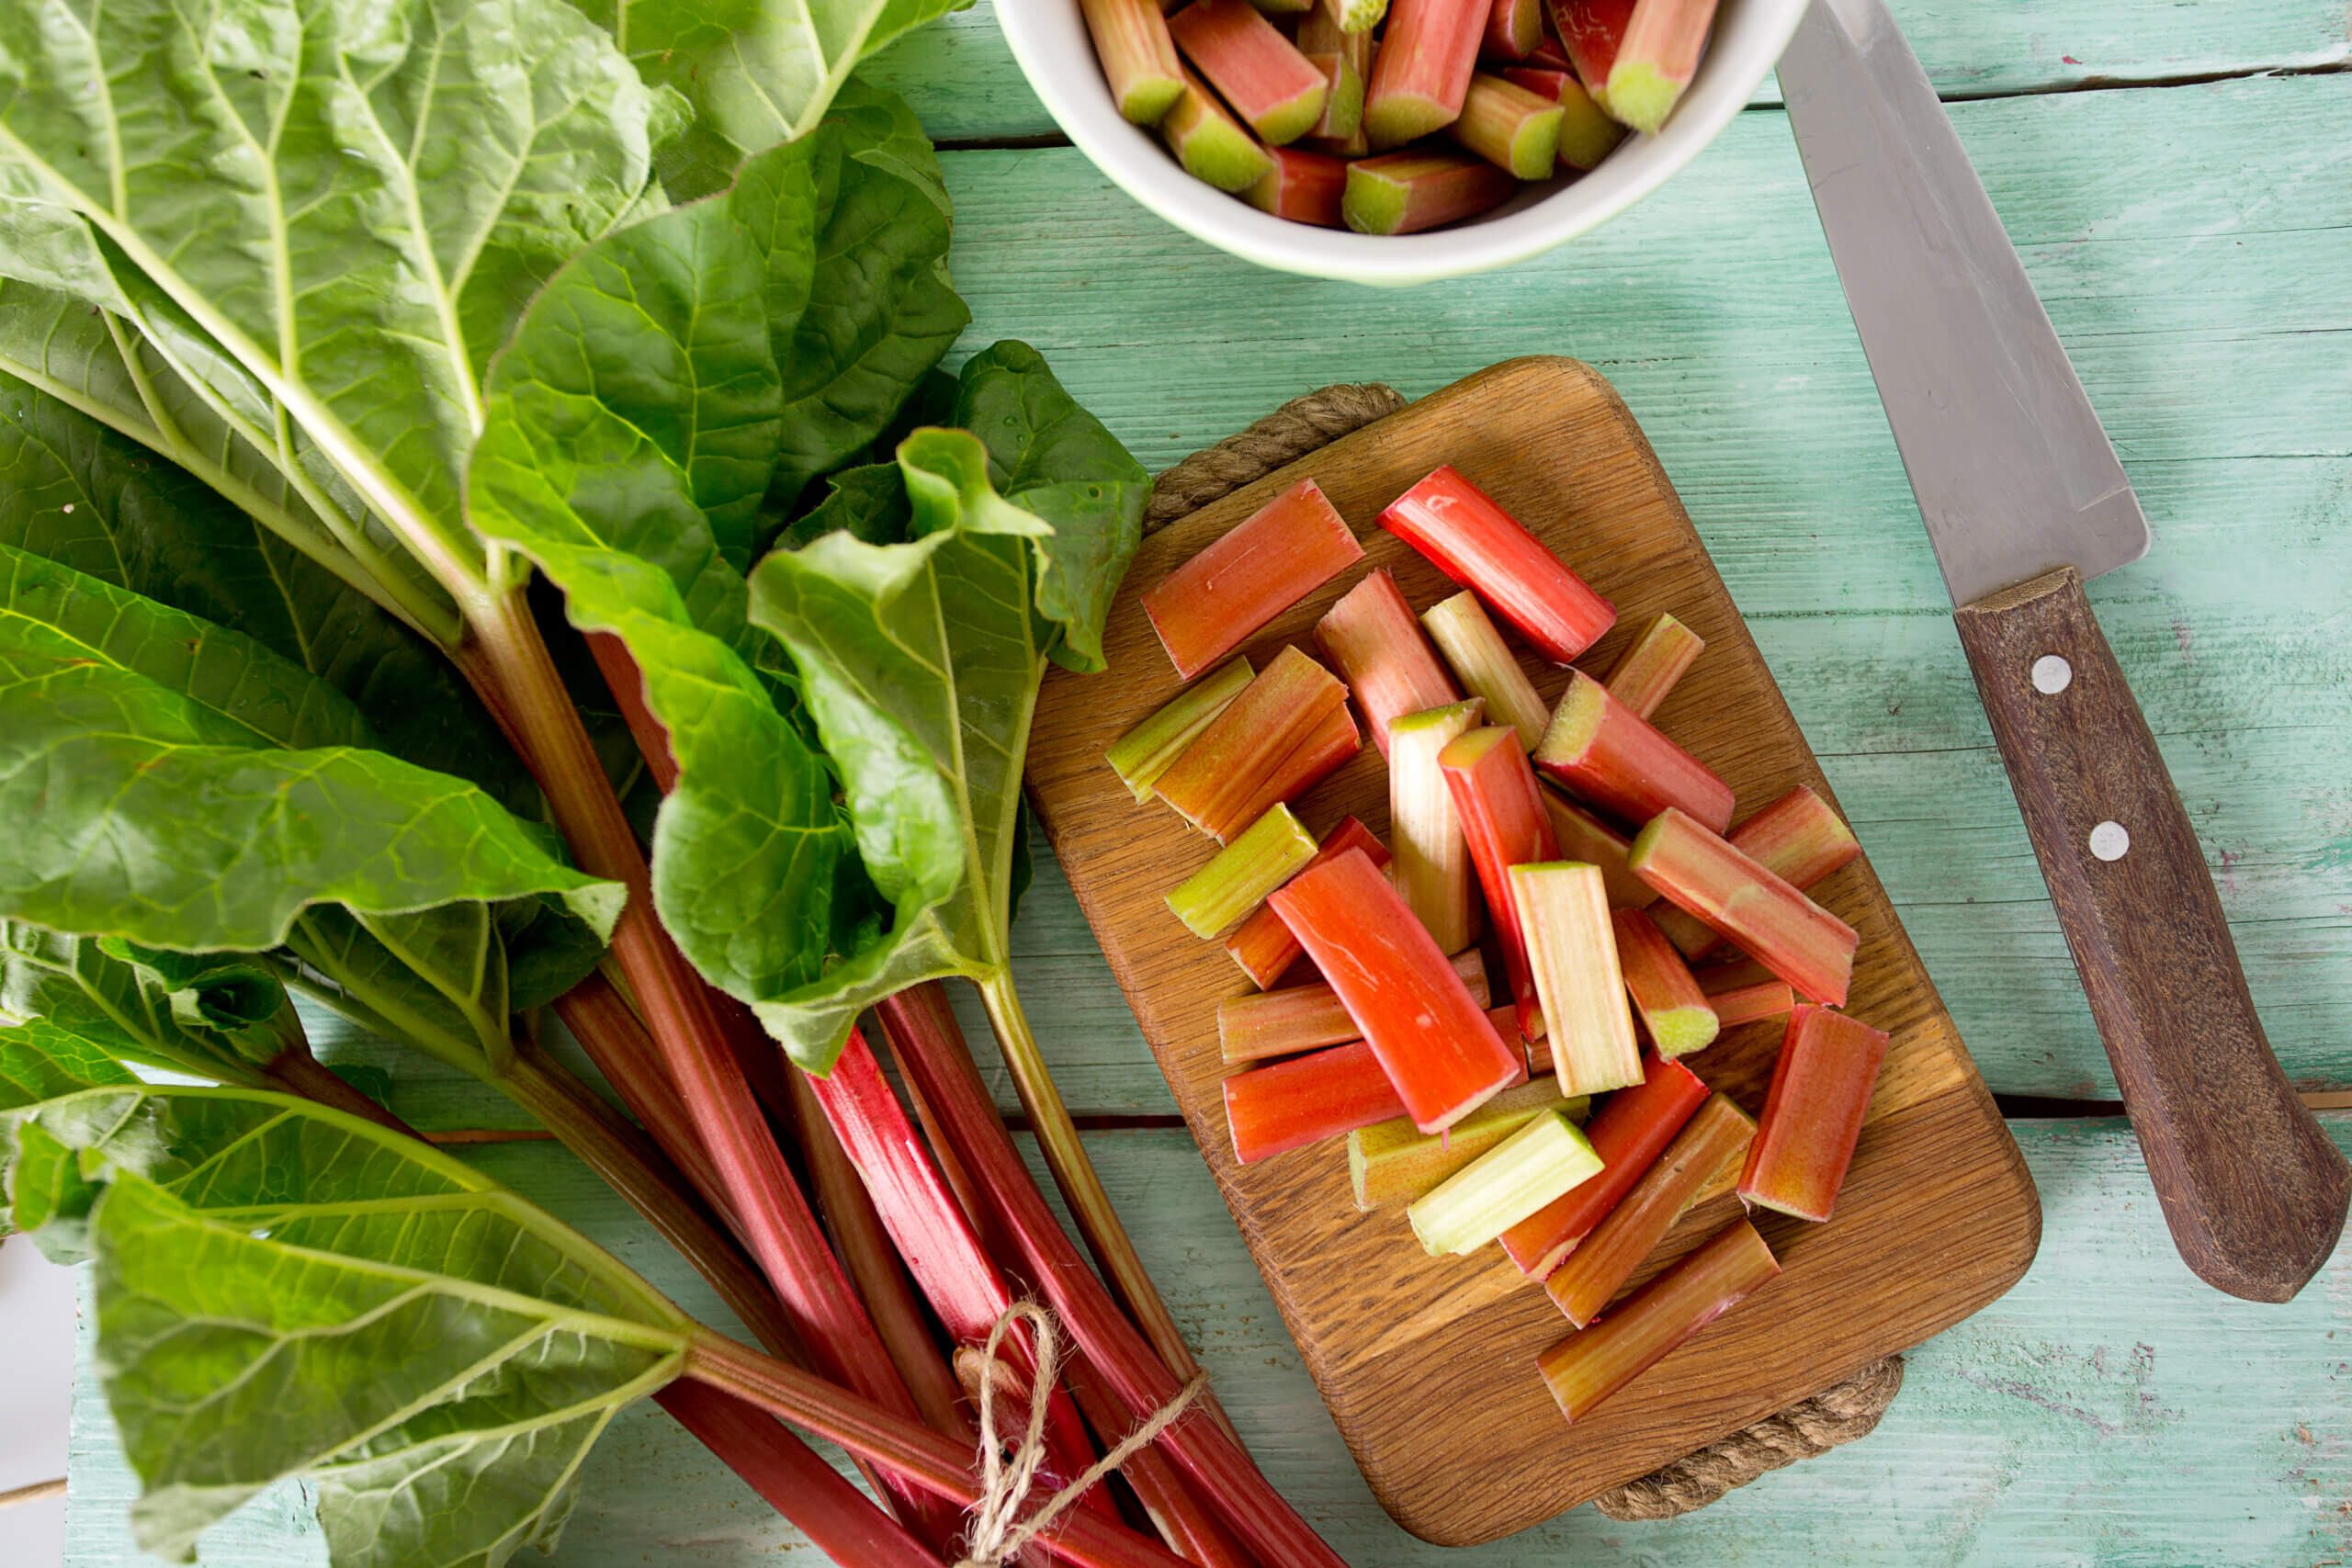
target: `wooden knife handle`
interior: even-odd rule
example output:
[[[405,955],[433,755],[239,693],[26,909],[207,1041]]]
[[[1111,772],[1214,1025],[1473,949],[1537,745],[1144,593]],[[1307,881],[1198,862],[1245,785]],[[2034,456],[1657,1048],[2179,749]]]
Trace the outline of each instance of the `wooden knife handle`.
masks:
[[[2294,1093],[2269,1047],[2251,999],[2209,870],[2151,733],[2071,567],[1960,608],[1954,619],[2177,1247],[2194,1272],[2224,1292],[2256,1301],[2289,1301],[2332,1254],[2352,1198],[2352,1169]]]

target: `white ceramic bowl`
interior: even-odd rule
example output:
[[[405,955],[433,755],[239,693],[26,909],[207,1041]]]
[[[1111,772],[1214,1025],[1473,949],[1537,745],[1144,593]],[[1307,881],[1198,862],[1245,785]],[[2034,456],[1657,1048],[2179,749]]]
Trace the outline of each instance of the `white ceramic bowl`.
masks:
[[[1659,136],[1629,138],[1596,169],[1572,180],[1530,185],[1494,210],[1442,230],[1408,236],[1367,236],[1277,219],[1186,175],[1154,131],[1129,124],[1116,112],[1076,0],[998,0],[997,15],[1012,52],[1035,93],[1071,141],[1112,180],[1155,214],[1207,243],[1270,268],[1365,284],[1405,286],[1508,265],[1540,254],[1602,223],[1651,192],[1705,147],[1744,106],[1779,58],[1808,0],[1722,0],[1709,47],[1694,79]]]

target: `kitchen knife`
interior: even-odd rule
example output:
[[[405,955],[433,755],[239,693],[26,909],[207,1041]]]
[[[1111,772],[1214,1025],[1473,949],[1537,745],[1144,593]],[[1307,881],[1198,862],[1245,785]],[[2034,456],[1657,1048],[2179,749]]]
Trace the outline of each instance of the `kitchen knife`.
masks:
[[[1955,610],[1962,644],[2177,1247],[2194,1272],[2225,1292],[2258,1301],[2290,1300],[2334,1250],[2352,1199],[2352,1170],[2291,1089],[2261,1029],[2201,852],[2148,728],[2091,613],[2083,581],[2141,557],[2150,543],[2147,524],[2102,427],[1937,96],[1882,0],[1814,0],[1778,67],[1787,111],[1836,265]]]

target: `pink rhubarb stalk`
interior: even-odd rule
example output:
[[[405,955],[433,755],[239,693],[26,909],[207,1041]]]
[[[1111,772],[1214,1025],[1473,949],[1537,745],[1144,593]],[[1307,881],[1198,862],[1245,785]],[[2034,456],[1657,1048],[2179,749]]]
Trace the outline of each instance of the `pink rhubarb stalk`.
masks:
[[[1521,180],[1543,179],[1554,172],[1564,111],[1556,101],[1540,96],[1498,76],[1481,73],[1474,75],[1461,115],[1446,128],[1446,134],[1458,143]]]
[[[1889,1035],[1847,1016],[1817,1006],[1799,1005],[1791,1013],[1758,1133],[1736,1190],[1744,1201],[1815,1222],[1827,1221],[1854,1156],[1874,1085],[1889,1046]]]
[[[1694,74],[1715,12],[1716,0],[1636,0],[1609,72],[1606,99],[1609,113],[1636,130],[1654,135],[1662,130]]]
[[[1350,31],[1344,28],[1328,6],[1317,5],[1300,19],[1295,42],[1301,52],[1325,73],[1330,86],[1323,113],[1310,135],[1325,144],[1352,141],[1361,135],[1364,98],[1373,61],[1374,42],[1370,29]]]
[[[1854,929],[1683,812],[1670,808],[1660,813],[1637,837],[1628,863],[1635,874],[1790,983],[1800,996],[1832,1006],[1843,1005],[1848,996],[1858,938]]]
[[[1387,568],[1375,569],[1331,607],[1315,626],[1317,647],[1350,689],[1382,757],[1389,756],[1388,725],[1397,717],[1456,703],[1462,695],[1442,665]]]
[[[1752,960],[1742,960],[1693,971],[1702,990],[1715,1011],[1724,1029],[1790,1013],[1795,1002],[1792,987]]]
[[[1681,956],[1645,911],[1632,909],[1614,909],[1611,917],[1626,989],[1645,1033],[1661,1057],[1672,1058],[1702,1050],[1715,1040],[1722,1027],[1714,1010]]]
[[[1262,905],[1227,937],[1225,944],[1227,953],[1261,990],[1271,990],[1305,953],[1276,913]],[[1316,856],[1303,871],[1325,863],[1354,848],[1364,851],[1377,868],[1387,866],[1390,858],[1386,846],[1356,818],[1348,817],[1323,838]]]
[[[1645,823],[1668,807],[1678,807],[1717,833],[1728,825],[1734,807],[1733,791],[1719,776],[1617,699],[1589,675],[1576,670],[1534,758],[1535,764],[1582,799],[1627,823]]]
[[[1180,676],[1188,681],[1247,641],[1276,616],[1363,556],[1355,536],[1311,478],[1291,486],[1141,595],[1141,603]]]
[[[1600,873],[1589,863],[1556,862],[1510,867],[1512,900],[1521,924],[1558,1082],[1566,1095],[1596,1093],[1640,1083],[1643,1073]]]
[[[1236,1161],[1246,1165],[1405,1114],[1403,1103],[1367,1042],[1358,1041],[1231,1075],[1222,1084]]]
[[[1460,114],[1493,0],[1394,0],[1367,91],[1363,125],[1375,150],[1393,148],[1442,128]]]
[[[1566,799],[1554,789],[1546,788],[1542,798],[1560,851],[1559,859],[1593,863],[1601,869],[1607,899],[1611,908],[1642,908],[1656,903],[1659,895],[1628,870],[1631,840],[1583,807]]]
[[[1585,1418],[1600,1404],[1780,1272],[1778,1261],[1750,1224],[1741,1218],[1601,1320],[1557,1343],[1538,1358],[1538,1368],[1565,1416],[1572,1424]]]
[[[1080,0],[1081,8],[1114,98],[1123,117],[1137,125],[1157,125],[1182,95],[1185,86],[1176,50],[1158,0]]]
[[[1159,121],[1160,134],[1187,173],[1220,190],[1237,194],[1256,185],[1272,166],[1270,152],[1218,99],[1216,90],[1187,67],[1183,72],[1184,90]]]
[[[1704,640],[1670,615],[1662,613],[1654,617],[1621,656],[1603,683],[1608,691],[1639,716],[1647,720],[1703,649]]]
[[[1311,130],[1322,114],[1328,93],[1327,78],[1247,0],[1194,0],[1168,18],[1168,27],[1181,51],[1232,108],[1268,145],[1280,146]]]
[[[1227,998],[1217,1010],[1221,1059],[1231,1066],[1270,1060],[1361,1038],[1361,1033],[1340,997],[1328,983],[1315,982],[1282,989]],[[1451,963],[1479,1007],[1489,1005],[1488,982],[1483,957],[1475,946],[1456,953]]]
[[[1587,91],[1561,53],[1556,63],[1536,63],[1545,53],[1540,49],[1528,64],[1503,70],[1504,78],[1558,105],[1563,111],[1556,158],[1563,166],[1581,171],[1594,168],[1624,139],[1626,128],[1606,115]],[[1558,45],[1548,39],[1545,44],[1555,51]]]
[[[1481,41],[1481,52],[1489,58],[1516,61],[1532,54],[1543,39],[1543,0],[1492,0]]]
[[[1604,1162],[1603,1174],[1504,1234],[1501,1244],[1523,1274],[1539,1280],[1548,1275],[1617,1203],[1706,1100],[1709,1089],[1682,1064],[1652,1057],[1645,1061],[1643,1082],[1610,1097],[1588,1126],[1588,1135]]]
[[[1549,723],[1549,711],[1489,618],[1475,592],[1464,590],[1423,612],[1421,623],[1466,694],[1483,700],[1489,721],[1513,727],[1524,750],[1532,751]]]
[[[1215,672],[1180,690],[1170,701],[1127,731],[1103,755],[1138,804],[1151,799],[1157,781],[1199,734],[1246,688],[1256,673],[1246,658],[1238,658],[1219,667]]]
[[[1860,855],[1860,843],[1838,813],[1811,788],[1800,784],[1756,812],[1726,836],[1734,847],[1799,890],[1807,891]],[[1723,941],[1697,919],[1672,908],[1658,911],[1659,926],[1686,955],[1695,961],[1715,953]]]
[[[1546,1292],[1573,1325],[1580,1328],[1590,1325],[1724,1168],[1736,1166],[1748,1149],[1758,1123],[1726,1097],[1715,1093],[1705,1103],[1629,1192],[1545,1281]]]
[[[1287,647],[1222,711],[1161,775],[1155,788],[1159,796],[1193,826],[1224,840],[1256,819],[1272,802],[1257,804],[1261,793],[1295,773],[1294,753],[1317,739],[1333,715],[1341,716],[1347,690],[1327,671],[1295,648]]]
[[[1334,708],[1279,761],[1234,813],[1233,821],[1244,824],[1277,806],[1295,800],[1355,757],[1363,748],[1360,735],[1344,705]]]
[[[1354,852],[1302,874],[1270,900],[1349,1010],[1417,1127],[1429,1134],[1449,1127],[1488,1098],[1523,1077],[1525,1062],[1497,1032],[1447,958],[1367,856]]]
[[[1400,234],[1421,231],[1483,212],[1507,199],[1518,186],[1511,175],[1474,155],[1422,145],[1357,160],[1351,164],[1342,206],[1347,227],[1360,233]]]
[[[1402,495],[1381,514],[1382,525],[1439,567],[1456,582],[1477,592],[1548,660],[1568,664],[1611,626],[1615,611],[1522,525],[1452,467],[1440,467]]]
[[[1551,20],[1572,68],[1592,99],[1606,112],[1612,112],[1607,97],[1608,79],[1637,0],[1548,0]]]
[[[1519,1032],[1527,1038],[1544,1033],[1544,1021],[1509,871],[1515,865],[1559,860],[1560,851],[1543,806],[1541,793],[1513,729],[1493,725],[1468,732],[1447,745],[1438,758],[1489,909],[1514,1003]]]

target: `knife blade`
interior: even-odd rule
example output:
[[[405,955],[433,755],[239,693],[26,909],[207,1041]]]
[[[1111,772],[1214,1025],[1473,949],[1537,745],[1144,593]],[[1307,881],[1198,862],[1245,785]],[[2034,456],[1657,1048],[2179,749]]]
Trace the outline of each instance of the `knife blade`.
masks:
[[[2331,1254],[2352,1202],[2352,1169],[2292,1091],[2262,1032],[2205,862],[2148,727],[2099,629],[2081,583],[2143,555],[2150,531],[2128,479],[1951,120],[1883,0],[1815,0],[1778,66],[1786,108],[1835,264],[1947,587],[1973,672],[2175,1241],[2190,1269],[2221,1290],[2256,1300],[2289,1300]]]

